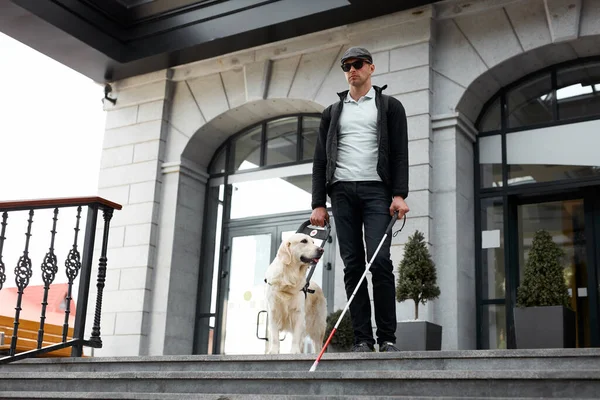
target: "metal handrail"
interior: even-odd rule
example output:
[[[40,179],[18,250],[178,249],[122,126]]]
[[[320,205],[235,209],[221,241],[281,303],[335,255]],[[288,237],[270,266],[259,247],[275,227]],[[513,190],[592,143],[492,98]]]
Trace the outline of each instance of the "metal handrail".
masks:
[[[114,210],[122,210],[121,205],[99,197],[73,197],[64,198],[6,201],[0,202],[0,291],[6,280],[6,267],[2,257],[7,231],[9,214],[18,211],[28,211],[25,246],[15,268],[15,282],[18,290],[13,327],[10,339],[10,348],[7,356],[0,358],[0,365],[26,358],[33,357],[64,348],[72,347],[71,356],[80,358],[83,354],[83,346],[102,348],[101,331],[101,314],[103,290],[105,285],[107,264],[107,253],[110,223]],[[52,226],[49,249],[41,263],[42,278],[44,282],[44,295],[41,305],[40,321],[36,349],[17,353],[17,344],[19,332],[19,322],[23,295],[33,274],[32,261],[29,256],[29,247],[34,215],[37,210],[53,208]],[[65,271],[68,281],[67,303],[62,333],[62,342],[42,348],[48,295],[49,289],[59,270],[57,258],[54,249],[57,222],[60,209],[76,207],[77,211],[74,232],[73,244],[65,261]],[[84,339],[87,306],[91,281],[91,275],[98,211],[102,211],[104,221],[101,250],[98,266],[96,305],[91,335],[88,341]],[[79,277],[80,281],[72,340],[67,340],[72,290],[73,283]],[[82,207],[87,207],[87,216],[84,236],[83,251],[81,257],[78,247],[79,229]]]

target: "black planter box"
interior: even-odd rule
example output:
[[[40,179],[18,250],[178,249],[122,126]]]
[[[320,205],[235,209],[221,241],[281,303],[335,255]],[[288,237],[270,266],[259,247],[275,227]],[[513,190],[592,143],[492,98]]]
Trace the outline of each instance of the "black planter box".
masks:
[[[532,307],[520,308],[516,307],[514,310],[514,317],[516,340],[517,349],[569,348],[574,348],[576,345],[576,319],[575,312],[562,306],[547,306],[545,307]]]
[[[442,336],[442,326],[426,321],[414,321],[401,322],[397,323],[396,336],[396,347],[403,351],[437,350],[441,350]]]

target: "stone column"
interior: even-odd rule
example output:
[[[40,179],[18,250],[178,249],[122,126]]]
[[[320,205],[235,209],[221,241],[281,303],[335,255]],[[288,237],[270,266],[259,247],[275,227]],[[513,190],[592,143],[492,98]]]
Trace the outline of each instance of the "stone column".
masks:
[[[166,123],[170,101],[170,91],[169,70],[157,72],[124,80],[113,83],[113,95],[117,100],[115,105],[105,101],[107,115],[99,180],[99,195],[123,205],[123,209],[115,213],[112,220],[108,256],[108,267],[102,312],[101,335],[105,348],[94,351],[96,355],[109,356],[143,355],[148,353],[148,330],[152,292],[152,280],[154,275],[161,188],[162,184],[161,167],[165,150]]]
[[[200,261],[205,193],[208,176],[205,169],[183,158],[181,162],[170,162],[162,164],[162,181],[163,189],[160,204],[160,220],[159,241],[157,245],[157,257],[152,286],[151,315],[149,350],[149,355],[184,354],[192,354],[198,289],[198,279],[201,267]]]
[[[442,348],[446,350],[457,349],[476,349],[476,298],[474,226],[474,177],[473,168],[474,162],[473,147],[476,131],[470,122],[458,113],[437,116],[432,119],[433,143],[433,212],[434,220],[432,234],[434,244],[433,259],[436,264],[441,294],[438,300],[434,302],[435,321],[443,326]]]

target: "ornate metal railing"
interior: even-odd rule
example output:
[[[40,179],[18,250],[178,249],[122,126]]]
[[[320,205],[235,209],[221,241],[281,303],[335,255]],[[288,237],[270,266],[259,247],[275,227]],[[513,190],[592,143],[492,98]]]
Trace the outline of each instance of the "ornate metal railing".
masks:
[[[79,357],[83,356],[83,347],[101,348],[101,317],[102,299],[106,276],[109,229],[113,211],[122,209],[120,205],[99,197],[82,197],[21,201],[0,202],[0,290],[7,284],[8,260],[3,259],[3,251],[6,252],[5,242],[10,238],[16,241],[25,230],[24,250],[15,265],[14,274],[17,294],[15,308],[14,320],[7,336],[11,347],[4,346],[4,356],[0,354],[0,364],[42,355],[71,347],[71,357]],[[41,303],[37,341],[29,339],[29,347],[35,347],[22,352],[17,349],[25,347],[19,345],[19,328],[23,296],[35,272],[30,255],[31,232],[35,230],[34,217],[38,211],[43,209],[54,209],[51,216],[52,226],[48,243],[50,248],[41,261],[41,278],[43,282],[43,299]],[[55,242],[57,238],[57,223],[62,209],[75,210],[72,244],[64,262],[67,285],[62,333],[62,337],[50,346],[43,346],[49,290],[60,269],[57,255],[55,253]],[[96,286],[97,292],[93,325],[89,340],[84,339],[88,298],[90,290],[97,220],[100,210],[104,220]],[[79,284],[73,328],[69,328],[73,284],[79,276]],[[25,228],[10,225],[10,217],[12,213],[29,212]],[[88,208],[83,243],[83,251],[80,257],[79,245],[80,219],[84,207]],[[68,332],[72,332],[72,337],[68,338]]]

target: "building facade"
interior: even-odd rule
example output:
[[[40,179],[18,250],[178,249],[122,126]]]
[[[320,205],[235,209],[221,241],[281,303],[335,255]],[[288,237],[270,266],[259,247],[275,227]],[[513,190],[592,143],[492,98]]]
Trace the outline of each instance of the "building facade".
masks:
[[[110,83],[117,103],[104,102],[107,116],[98,194],[124,206],[113,218],[102,317],[103,346],[95,355],[229,354],[262,353],[265,345],[262,297],[264,271],[284,238],[310,216],[311,162],[320,113],[347,87],[339,59],[348,46],[364,46],[372,52],[376,69],[372,82],[403,103],[408,117],[410,174],[409,212],[405,228],[393,238],[392,257],[395,267],[400,262],[407,237],[419,229],[425,236],[436,264],[441,296],[421,307],[421,318],[443,325],[443,349],[514,348],[513,313],[516,291],[534,232],[546,228],[566,251],[565,265],[578,321],[578,346],[600,346],[598,279],[600,262],[600,3],[594,0],[548,0],[496,1],[473,0],[440,2]],[[329,312],[344,307],[343,272],[333,225],[332,239],[314,277],[325,288]],[[412,318],[413,304],[401,303],[397,308],[398,321]]]

